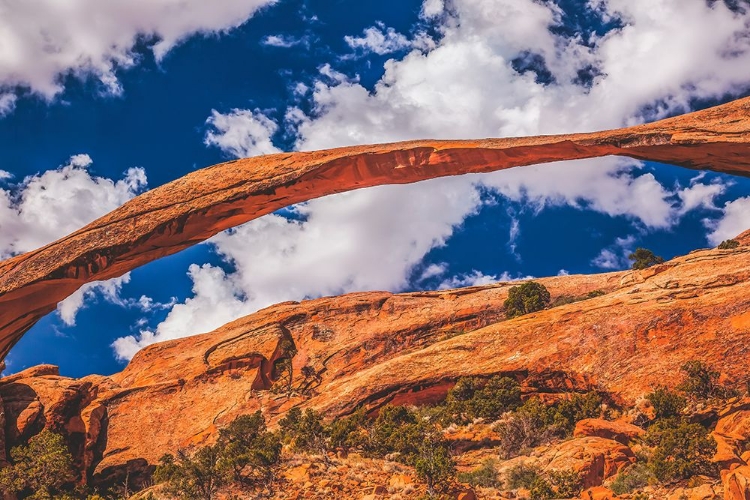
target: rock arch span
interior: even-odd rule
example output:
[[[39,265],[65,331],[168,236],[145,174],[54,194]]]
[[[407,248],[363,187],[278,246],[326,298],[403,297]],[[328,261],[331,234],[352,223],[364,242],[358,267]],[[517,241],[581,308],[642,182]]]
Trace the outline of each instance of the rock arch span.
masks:
[[[30,327],[86,282],[113,278],[153,260],[172,254],[207,239],[221,231],[249,221],[289,205],[331,194],[385,184],[406,184],[439,177],[472,173],[482,173],[541,163],[616,155],[750,177],[750,97],[702,111],[639,126],[592,133],[517,138],[449,141],[422,140],[388,144],[350,147],[312,152],[284,153],[227,162],[197,171],[141,195],[76,232],[34,251],[0,262],[0,362]]]

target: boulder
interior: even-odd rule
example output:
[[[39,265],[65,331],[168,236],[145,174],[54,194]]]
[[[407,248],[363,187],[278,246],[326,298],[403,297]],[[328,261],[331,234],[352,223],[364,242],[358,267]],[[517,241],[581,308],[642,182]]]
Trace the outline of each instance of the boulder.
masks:
[[[627,445],[632,441],[645,434],[645,430],[632,424],[620,421],[609,421],[601,419],[585,419],[578,422],[575,427],[574,433],[574,437],[599,437],[620,442],[622,444]]]
[[[750,466],[740,466],[729,472],[724,479],[724,500],[750,500]]]

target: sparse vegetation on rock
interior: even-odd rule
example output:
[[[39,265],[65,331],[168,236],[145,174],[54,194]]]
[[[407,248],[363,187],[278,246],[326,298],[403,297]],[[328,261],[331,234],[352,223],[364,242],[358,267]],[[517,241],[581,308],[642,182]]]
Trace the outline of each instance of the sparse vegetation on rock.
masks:
[[[628,256],[628,258],[633,261],[632,269],[637,270],[645,269],[664,262],[663,258],[655,255],[652,251],[644,248],[638,248]]]
[[[520,285],[514,286],[509,289],[508,296],[504,303],[507,318],[512,318],[523,315],[542,310],[550,303],[551,297],[549,292],[545,286],[539,283],[532,281],[528,281]]]
[[[65,494],[64,486],[70,486],[74,479],[73,464],[72,456],[62,436],[48,430],[44,430],[29,440],[28,444],[15,447],[10,451],[11,465],[0,469],[0,492],[17,495],[21,498],[38,499],[50,499],[57,495]]]
[[[734,249],[739,247],[739,241],[738,241],[734,239],[723,240],[718,246],[718,249],[725,250]]]
[[[649,428],[645,440],[647,444],[654,447],[650,462],[651,469],[658,480],[667,483],[671,481],[687,479],[699,475],[716,476],[718,472],[717,466],[710,461],[716,451],[716,442],[709,434],[707,429],[699,424],[669,419],[665,419],[657,422]]]

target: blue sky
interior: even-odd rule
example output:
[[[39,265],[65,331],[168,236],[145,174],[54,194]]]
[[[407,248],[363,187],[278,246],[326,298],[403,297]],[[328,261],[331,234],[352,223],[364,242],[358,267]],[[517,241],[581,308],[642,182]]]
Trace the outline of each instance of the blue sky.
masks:
[[[37,16],[15,5],[0,25],[0,73],[0,255],[8,256],[34,248],[69,232],[142,192],[197,169],[237,156],[419,138],[462,138],[584,131],[648,121],[748,95],[750,84],[750,42],[743,36],[750,14],[697,0],[603,0],[589,3],[518,0],[389,1],[221,0],[209,8],[199,1],[114,2],[91,7],[81,0],[69,0],[67,11],[55,11],[50,0],[34,0]],[[66,376],[117,372],[137,349],[151,342],[208,331],[232,319],[278,301],[372,289],[404,290],[431,289],[562,273],[592,273],[626,268],[628,251],[643,245],[668,258],[710,245],[750,227],[750,180],[610,158],[367,190],[319,200],[258,220],[172,257],[145,266],[120,279],[87,288],[36,325],[9,354],[8,373],[42,362],[58,364]]]

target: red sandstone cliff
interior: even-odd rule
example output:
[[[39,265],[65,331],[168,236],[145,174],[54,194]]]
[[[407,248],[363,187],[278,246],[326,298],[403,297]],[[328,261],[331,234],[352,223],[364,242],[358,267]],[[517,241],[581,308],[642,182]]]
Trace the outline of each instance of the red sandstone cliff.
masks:
[[[294,405],[317,408],[329,416],[346,414],[360,404],[373,409],[387,402],[418,403],[440,399],[459,376],[505,373],[520,379],[526,393],[553,393],[599,389],[628,404],[657,385],[676,382],[680,364],[689,359],[700,359],[721,370],[726,380],[744,382],[750,367],[750,231],[739,238],[743,245],[733,250],[699,250],[647,270],[540,279],[555,297],[562,295],[582,296],[593,290],[604,290],[604,295],[506,321],[502,305],[511,283],[454,290],[401,294],[370,292],[273,306],[229,324],[211,333],[150,346],[137,354],[124,371],[111,377],[91,376],[78,380],[60,377],[54,367],[38,367],[0,380],[0,396],[4,410],[4,450],[47,426],[65,433],[81,466],[93,482],[110,480],[129,468],[135,477],[163,454],[189,445],[211,442],[217,429],[239,415],[260,409],[271,421]],[[288,358],[293,365],[292,397],[270,390],[285,380],[279,361]],[[305,378],[301,373],[304,366],[313,367],[317,375]]]

